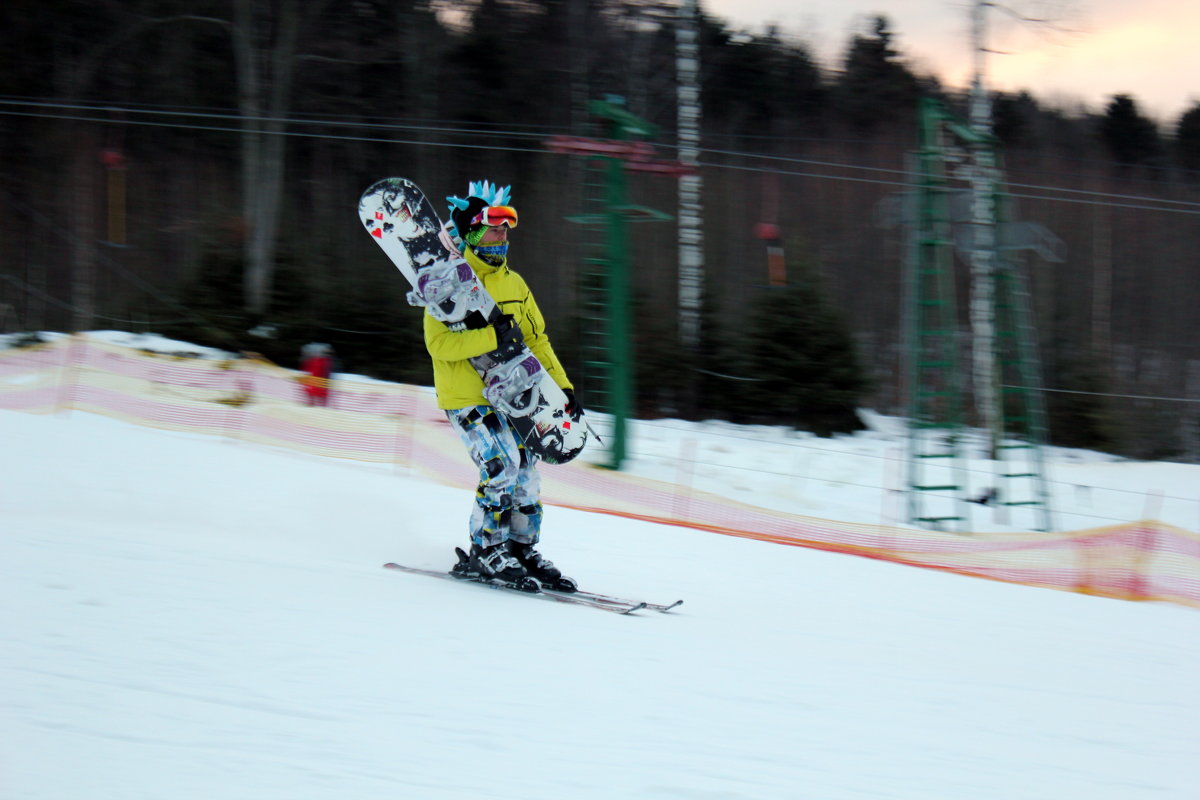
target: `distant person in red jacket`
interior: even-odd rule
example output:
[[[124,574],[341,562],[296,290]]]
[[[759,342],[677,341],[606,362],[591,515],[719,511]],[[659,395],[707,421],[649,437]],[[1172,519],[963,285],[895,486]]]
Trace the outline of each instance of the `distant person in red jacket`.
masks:
[[[333,350],[328,344],[312,343],[304,346],[302,353],[301,370],[308,374],[300,380],[304,387],[307,406],[328,406],[330,381],[333,364]]]

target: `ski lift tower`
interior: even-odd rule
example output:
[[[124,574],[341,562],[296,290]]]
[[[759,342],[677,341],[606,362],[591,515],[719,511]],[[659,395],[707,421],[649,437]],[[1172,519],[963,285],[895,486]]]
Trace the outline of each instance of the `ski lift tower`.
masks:
[[[906,329],[909,435],[907,484],[910,522],[927,527],[952,527],[965,533],[969,522],[968,500],[977,500],[1007,511],[1021,505],[1035,512],[1033,529],[1051,530],[1051,515],[1042,448],[1047,436],[1030,294],[1013,258],[1014,251],[1032,249],[1049,261],[1061,261],[1061,242],[1037,224],[1006,221],[1012,203],[1000,184],[1001,171],[993,140],[950,114],[937,99],[925,98],[921,108],[921,144],[917,154],[915,190],[908,198],[912,209],[906,215],[912,230],[907,298]],[[991,487],[968,487],[964,450],[965,392],[962,386],[959,325],[956,311],[954,253],[957,249],[971,268],[971,349],[977,414],[987,431],[987,453],[997,468]],[[967,190],[954,189],[953,181],[967,181]]]
[[[645,172],[675,177],[691,169],[681,162],[659,159],[647,139],[657,134],[657,128],[628,111],[621,97],[611,96],[603,100],[589,103],[590,114],[604,125],[606,138],[555,136],[545,143],[551,151],[588,157],[588,167],[584,181],[584,213],[566,218],[583,227],[583,267],[581,275],[581,343],[585,376],[589,379],[589,406],[612,415],[612,429],[606,438],[609,449],[608,467],[619,470],[626,455],[626,422],[633,409],[633,364],[631,338],[628,222],[670,222],[670,214],[628,202],[626,172]]]
[[[1051,530],[1051,512],[1043,455],[1047,426],[1029,290],[1013,255],[1015,251],[1033,249],[1048,261],[1061,261],[1061,242],[1038,224],[1011,222],[1013,202],[1003,189],[1003,172],[993,131],[991,102],[984,80],[986,0],[975,0],[971,12],[974,69],[967,122],[954,118],[937,99],[924,98],[920,112],[920,139],[913,193],[902,199],[901,214],[912,230],[905,321],[909,415],[908,477],[909,521],[917,525],[940,528],[952,525],[964,533],[969,522],[968,500],[992,505],[1006,523],[1013,507],[1028,507],[1035,514],[1030,529]],[[986,455],[997,467],[990,487],[976,487],[971,497],[964,460],[964,396],[959,368],[960,356],[953,253],[957,249],[970,268],[969,322],[972,386],[977,418],[986,433]],[[967,183],[965,191],[950,187],[952,179]]]
[[[916,187],[908,199],[914,207],[909,214],[910,234],[906,298],[905,333],[908,433],[906,478],[909,522],[925,527],[940,528],[950,525],[965,532],[968,518],[966,471],[961,444],[964,423],[963,394],[958,355],[958,320],[953,262],[953,235],[949,179],[946,155],[949,132],[942,124],[941,105],[927,98],[921,102],[919,149],[916,154]]]

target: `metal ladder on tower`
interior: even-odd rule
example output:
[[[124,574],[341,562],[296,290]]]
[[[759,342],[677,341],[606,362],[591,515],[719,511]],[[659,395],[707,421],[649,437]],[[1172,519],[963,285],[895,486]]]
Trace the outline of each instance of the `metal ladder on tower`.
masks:
[[[916,217],[910,244],[906,337],[908,361],[909,407],[907,475],[908,521],[924,527],[942,528],[950,524],[962,531],[968,518],[965,504],[966,472],[962,451],[963,400],[958,351],[958,325],[955,298],[952,231],[943,129],[936,114],[927,112],[921,116],[921,145],[916,155],[917,165]]]
[[[1046,410],[1041,390],[1041,371],[1034,331],[1030,293],[1025,280],[1009,253],[1001,253],[995,278],[996,352],[1003,424],[1003,435],[997,445],[995,457],[997,493],[994,502],[1002,509],[1028,508],[1034,515],[1033,530],[1052,531],[1051,502],[1044,460],[1044,448],[1047,438]],[[1010,204],[1006,197],[995,205],[1002,210]]]
[[[606,165],[603,159],[585,157],[582,169],[582,213],[571,220],[579,224],[581,233],[580,248],[582,261],[578,279],[579,315],[579,353],[582,376],[581,384],[587,386],[587,405],[589,409],[608,414],[614,413],[612,398],[612,371],[607,283],[608,262],[606,207]],[[612,441],[608,431],[601,431],[602,439]]]
[[[994,266],[988,271],[990,321],[994,333],[988,346],[994,366],[988,379],[1001,391],[993,429],[985,431],[995,466],[994,485],[973,501],[990,504],[1006,513],[1023,508],[1035,514],[1032,529],[1051,531],[1051,506],[1044,460],[1047,426],[1030,295],[1014,254],[1018,249],[1052,249],[1048,233],[1038,234],[1004,222],[1012,202],[999,185],[1002,172],[992,139],[985,140],[947,112],[939,102],[928,97],[922,106],[915,209],[913,216],[906,337],[910,382],[908,483],[909,519],[914,524],[940,528],[953,521],[963,528],[968,523],[968,488],[962,451],[965,416],[959,364],[953,262],[955,222],[964,217],[953,214],[948,178],[956,164],[979,168],[977,151],[970,159],[957,145],[962,142],[989,148],[985,154],[994,176],[991,186],[991,225],[1008,233],[996,237]]]
[[[594,101],[588,105],[594,118],[604,121],[607,138],[553,137],[549,146],[557,152],[586,154],[583,213],[566,219],[583,226],[585,240],[579,288],[581,312],[581,357],[585,377],[594,377],[595,393],[589,389],[589,404],[592,409],[607,411],[611,420],[610,435],[604,437],[610,468],[619,469],[626,455],[626,424],[633,411],[632,331],[628,223],[639,221],[663,221],[671,219],[668,214],[628,202],[626,171],[655,172],[677,174],[681,164],[655,159],[649,140],[658,129],[627,111],[622,98],[613,96],[604,101]]]

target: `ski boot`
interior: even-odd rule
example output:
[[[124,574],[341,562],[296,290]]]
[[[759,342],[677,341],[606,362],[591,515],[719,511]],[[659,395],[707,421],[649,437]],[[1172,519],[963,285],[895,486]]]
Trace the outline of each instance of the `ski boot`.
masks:
[[[524,566],[509,553],[505,543],[501,543],[490,547],[482,547],[476,544],[472,544],[469,555],[460,548],[456,548],[458,563],[450,570],[456,577],[485,582],[499,581],[522,591],[537,592],[540,586],[528,573]]]
[[[540,582],[545,589],[563,592],[575,592],[578,588],[576,583],[573,579],[563,576],[561,572],[555,565],[536,550],[533,544],[525,543],[509,540],[507,544],[510,553],[526,571],[528,575]]]

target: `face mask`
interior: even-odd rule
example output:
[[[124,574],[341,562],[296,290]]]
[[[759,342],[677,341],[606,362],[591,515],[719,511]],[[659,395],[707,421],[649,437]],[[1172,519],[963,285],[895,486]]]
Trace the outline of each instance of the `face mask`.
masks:
[[[481,244],[475,245],[473,248],[475,254],[485,261],[494,264],[499,264],[505,259],[508,251],[509,243],[506,241],[497,243]]]

